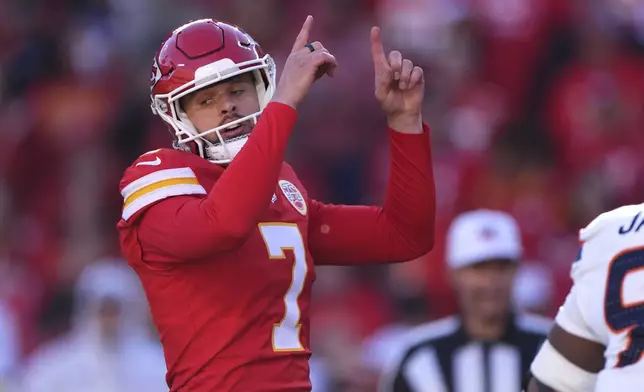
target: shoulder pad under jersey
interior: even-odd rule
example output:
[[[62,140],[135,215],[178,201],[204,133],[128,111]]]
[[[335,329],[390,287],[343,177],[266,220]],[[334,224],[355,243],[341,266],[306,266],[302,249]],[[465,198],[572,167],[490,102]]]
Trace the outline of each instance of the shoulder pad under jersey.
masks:
[[[206,189],[200,184],[193,168],[202,162],[194,161],[203,159],[193,154],[171,149],[159,149],[142,154],[125,172],[119,185],[120,192],[123,198],[122,219],[127,221],[150,205],[169,197],[184,195],[207,195]]]
[[[644,205],[627,205],[601,214],[594,219],[589,225],[579,231],[579,238],[580,246],[577,260],[572,264],[571,275],[574,281],[581,279],[585,274],[597,268],[605,268],[606,263],[610,262],[615,252],[618,252],[620,247],[625,247],[625,244],[616,242],[617,238],[625,225],[633,221],[634,217],[640,213],[644,212]]]
[[[584,228],[580,230],[579,235],[581,241],[587,241],[594,237],[605,228],[611,227],[616,223],[622,223],[625,218],[630,218],[635,215],[639,211],[644,211],[644,205],[639,204],[637,205],[626,205],[598,215],[593,221]]]

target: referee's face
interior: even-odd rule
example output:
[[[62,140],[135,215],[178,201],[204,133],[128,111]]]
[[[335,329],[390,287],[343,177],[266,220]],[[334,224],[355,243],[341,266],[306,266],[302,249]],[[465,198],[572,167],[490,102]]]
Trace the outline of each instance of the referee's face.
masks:
[[[471,316],[490,318],[502,316],[510,310],[512,289],[516,270],[516,263],[509,260],[493,259],[455,270],[453,275],[455,289],[460,302],[461,310]]]

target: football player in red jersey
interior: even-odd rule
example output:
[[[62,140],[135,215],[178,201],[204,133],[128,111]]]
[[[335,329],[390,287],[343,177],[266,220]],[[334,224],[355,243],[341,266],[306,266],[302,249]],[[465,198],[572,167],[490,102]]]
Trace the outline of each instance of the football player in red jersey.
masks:
[[[399,262],[415,258],[430,250],[433,240],[435,201],[428,129],[421,119],[424,83],[422,70],[395,50],[386,57],[377,27],[370,32],[375,72],[375,94],[388,120],[392,163],[387,195],[383,207],[329,205],[310,199],[291,167],[283,162],[287,141],[297,118],[296,109],[316,79],[334,72],[337,60],[318,42],[307,44],[313,20],[307,17],[276,86],[274,62],[247,33],[232,25],[209,19],[191,22],[176,29],[161,47],[154,61],[151,78],[152,108],[169,126],[174,138],[174,149],[162,149],[144,154],[127,169],[119,186],[125,203],[118,226],[123,253],[143,283],[164,349],[168,369],[167,381],[172,391],[309,391],[309,306],[316,265],[353,265],[378,262]]]

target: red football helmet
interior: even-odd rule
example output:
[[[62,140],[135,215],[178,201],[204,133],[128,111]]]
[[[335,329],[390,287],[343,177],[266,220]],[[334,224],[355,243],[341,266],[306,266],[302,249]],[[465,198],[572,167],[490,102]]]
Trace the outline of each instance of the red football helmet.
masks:
[[[275,68],[274,61],[269,55],[265,55],[257,42],[245,32],[236,26],[211,19],[203,19],[190,22],[174,30],[168,39],[164,41],[154,60],[150,80],[151,89],[152,111],[163,119],[169,126],[174,138],[174,147],[195,153],[218,164],[225,164],[230,162],[243,146],[249,135],[241,136],[224,142],[220,131],[235,124],[250,120],[255,122],[272,97],[275,87]],[[258,112],[216,128],[200,132],[191,123],[179,104],[179,99],[200,89],[246,72],[252,72],[259,98],[260,108]],[[217,133],[219,142],[214,144],[203,137],[212,133]]]

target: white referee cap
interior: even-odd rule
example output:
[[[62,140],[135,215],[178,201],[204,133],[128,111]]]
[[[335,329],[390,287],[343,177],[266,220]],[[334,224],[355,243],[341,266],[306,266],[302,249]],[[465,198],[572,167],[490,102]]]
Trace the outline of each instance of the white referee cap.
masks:
[[[446,258],[449,268],[459,268],[494,259],[505,259],[518,262],[523,253],[519,228],[514,218],[505,212],[482,209],[463,213],[454,219],[447,234]]]

